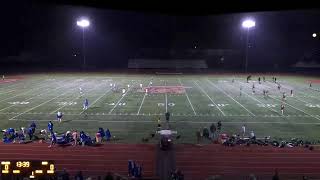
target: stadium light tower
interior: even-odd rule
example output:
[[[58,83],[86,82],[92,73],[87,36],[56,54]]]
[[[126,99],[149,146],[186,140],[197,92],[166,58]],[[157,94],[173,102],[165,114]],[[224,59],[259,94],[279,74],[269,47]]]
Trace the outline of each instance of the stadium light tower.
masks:
[[[82,29],[82,44],[83,60],[83,67],[85,70],[86,64],[85,48],[85,28],[87,28],[90,24],[89,20],[85,19],[81,19],[77,21],[77,26],[81,27]]]
[[[249,43],[248,45],[249,37],[249,32],[250,28],[251,28],[255,27],[255,21],[254,21],[250,19],[246,19],[248,20],[244,20],[242,23],[242,27],[247,29],[246,45],[246,49],[245,62],[245,73],[247,73],[248,59],[248,49]]]

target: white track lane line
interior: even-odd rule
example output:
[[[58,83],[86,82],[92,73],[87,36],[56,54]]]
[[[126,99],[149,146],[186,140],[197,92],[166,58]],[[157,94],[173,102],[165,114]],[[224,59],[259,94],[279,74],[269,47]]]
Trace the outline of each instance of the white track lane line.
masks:
[[[207,79],[208,82],[217,89],[219,90],[235,102],[243,108],[249,113],[253,116],[255,116],[255,114],[250,111],[244,106],[233,98],[223,90],[215,85],[216,84],[212,83],[213,82]]]
[[[202,87],[201,89],[201,87],[196,81],[194,82],[198,87],[208,98],[217,108],[222,114],[223,116],[227,116],[225,114],[219,107],[212,99],[203,89]]]
[[[193,111],[195,116],[196,115],[198,114],[196,113],[192,104],[188,96],[186,89],[185,90],[185,94]],[[181,81],[180,78],[178,78],[179,82],[181,85],[182,87],[183,85]]]

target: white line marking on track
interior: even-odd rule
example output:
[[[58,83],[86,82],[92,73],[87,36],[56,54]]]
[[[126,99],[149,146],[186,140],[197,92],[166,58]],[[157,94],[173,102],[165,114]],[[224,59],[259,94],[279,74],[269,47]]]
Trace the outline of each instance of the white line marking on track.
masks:
[[[242,107],[253,116],[255,116],[255,114],[254,114],[245,107],[240,103],[233,98],[223,90],[222,89],[218,87],[213,83],[209,80],[207,79],[208,82],[217,89],[221,91],[222,92],[231,99],[235,102]]]
[[[193,111],[195,116],[196,115],[198,114],[196,113],[192,104],[190,100],[186,91],[185,89],[185,94]],[[180,78],[178,78],[179,82],[181,85],[182,87],[183,85],[181,81]]]
[[[219,107],[212,99],[203,89],[204,88],[200,88],[202,87],[195,81],[194,82],[198,87],[209,99],[215,106],[216,108],[217,106],[217,109],[221,112],[223,116],[227,116],[225,114]]]

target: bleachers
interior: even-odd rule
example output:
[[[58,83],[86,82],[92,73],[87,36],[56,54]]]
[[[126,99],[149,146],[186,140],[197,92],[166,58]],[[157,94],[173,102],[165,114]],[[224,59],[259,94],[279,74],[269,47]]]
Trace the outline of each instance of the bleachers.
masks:
[[[128,62],[128,68],[131,69],[163,69],[161,68],[168,69],[206,69],[209,67],[208,66],[205,60],[199,59],[185,60],[173,59],[169,60],[157,59],[130,59]]]

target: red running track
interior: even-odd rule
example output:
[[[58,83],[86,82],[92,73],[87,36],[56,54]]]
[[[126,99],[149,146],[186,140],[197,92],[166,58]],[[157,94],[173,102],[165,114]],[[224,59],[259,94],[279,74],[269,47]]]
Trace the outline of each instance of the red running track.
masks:
[[[294,148],[277,148],[269,146],[265,147],[257,146],[252,146],[248,147],[244,146],[228,147],[220,145],[208,145],[204,146],[188,145],[176,145],[176,164],[177,168],[182,170],[187,180],[192,179],[205,179],[213,175],[221,175],[225,179],[248,179],[249,174],[253,173],[261,179],[271,179],[274,173],[274,170],[277,168],[280,175],[280,179],[300,179],[304,175],[311,177],[318,177],[315,179],[320,179],[320,150],[314,150],[312,151],[308,149],[300,147]]]
[[[102,145],[98,147],[83,147],[79,146],[73,147],[74,146],[63,147],[55,146],[57,147],[48,148],[48,144],[34,143],[29,144],[0,144],[0,160],[54,160],[58,171],[64,168],[73,176],[77,171],[82,170],[85,176],[91,176],[106,175],[106,172],[112,172],[127,176],[127,166],[128,160],[134,160],[138,163],[143,165],[143,175],[149,177],[155,176],[155,145],[135,144],[112,144]]]
[[[197,180],[205,179],[211,175],[221,175],[225,179],[243,179],[251,173],[253,173],[261,179],[270,179],[276,167],[279,170],[280,178],[285,179],[301,179],[302,175],[320,178],[320,150],[315,150],[311,151],[304,148],[281,148],[252,146],[248,147],[244,146],[230,147],[225,147],[221,145],[207,145],[203,146],[189,145],[181,145],[175,145],[176,155],[176,165],[185,175],[186,180],[194,179]],[[73,175],[80,169],[86,176],[99,175],[105,175],[108,171],[117,173],[123,175],[127,175],[127,161],[130,159],[134,160],[143,165],[143,170],[144,176],[151,177],[155,177],[156,145],[148,144],[108,144],[97,147],[71,147],[73,146],[48,148],[48,144],[33,143],[31,144],[0,144],[0,160],[54,160],[58,171],[64,168]]]

